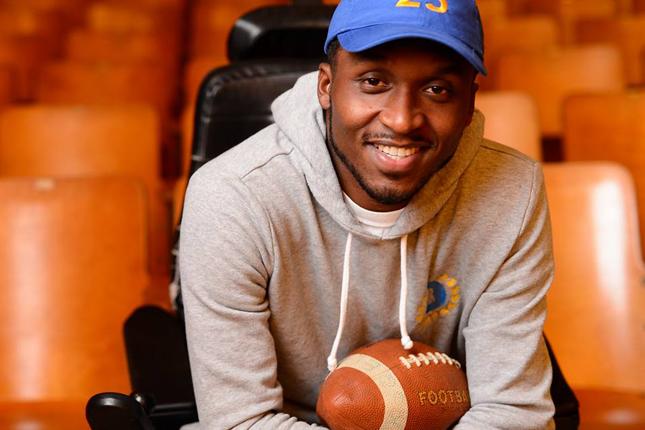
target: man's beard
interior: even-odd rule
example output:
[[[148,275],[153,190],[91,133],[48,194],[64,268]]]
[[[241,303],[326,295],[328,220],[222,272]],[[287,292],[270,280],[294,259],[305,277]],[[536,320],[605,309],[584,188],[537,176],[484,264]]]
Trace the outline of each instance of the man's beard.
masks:
[[[370,198],[383,205],[395,205],[409,201],[413,196],[427,181],[427,179],[423,181],[411,191],[405,192],[398,191],[384,186],[380,187],[371,186],[360,173],[356,167],[341,149],[337,145],[333,137],[333,110],[330,104],[327,119],[328,124],[327,131],[327,146],[331,148],[335,154],[350,172],[361,188],[367,193]]]

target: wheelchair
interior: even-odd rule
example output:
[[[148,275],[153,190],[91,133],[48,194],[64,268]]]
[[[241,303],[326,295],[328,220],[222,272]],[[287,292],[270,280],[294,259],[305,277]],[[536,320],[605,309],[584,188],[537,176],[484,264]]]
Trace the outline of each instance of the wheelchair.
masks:
[[[290,88],[301,75],[316,70],[322,56],[322,48],[333,7],[314,4],[263,8],[241,17],[231,32],[228,42],[230,65],[213,70],[202,82],[196,108],[192,145],[191,174],[208,161],[272,123],[271,102],[280,94]],[[173,315],[159,308],[148,306],[137,309],[124,324],[124,334],[129,371],[133,393],[99,393],[90,398],[86,407],[86,416],[92,430],[175,430],[186,424],[199,421],[193,391],[183,320],[181,294],[175,299],[176,311]],[[557,428],[561,430],[574,429],[578,426],[578,404],[573,392],[567,385],[549,346],[553,367],[552,395],[557,406],[556,417]],[[252,35],[248,29],[255,29]]]

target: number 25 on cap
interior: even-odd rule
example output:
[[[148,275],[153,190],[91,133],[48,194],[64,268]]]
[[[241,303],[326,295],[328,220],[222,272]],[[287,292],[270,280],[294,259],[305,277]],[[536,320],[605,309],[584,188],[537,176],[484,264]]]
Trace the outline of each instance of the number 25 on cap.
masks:
[[[448,8],[447,0],[438,0],[438,5],[433,4],[437,2],[436,0],[432,1],[429,1],[425,3],[426,8],[433,12],[442,13],[446,13]],[[398,0],[396,7],[410,7],[417,8],[421,7],[421,2],[417,1],[403,0]]]

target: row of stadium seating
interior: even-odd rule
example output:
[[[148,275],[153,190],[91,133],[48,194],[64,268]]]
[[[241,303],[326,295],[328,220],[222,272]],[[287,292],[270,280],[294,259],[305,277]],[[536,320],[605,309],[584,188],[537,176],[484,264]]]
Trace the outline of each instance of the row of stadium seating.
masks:
[[[174,227],[179,224],[185,182],[192,171],[271,120],[268,103],[297,76],[316,67],[325,27],[333,6],[287,6],[288,1],[224,0],[89,0],[0,0],[0,22],[6,22],[12,37],[0,36],[0,186],[2,226],[0,230],[0,279],[5,280],[5,299],[0,316],[0,427],[12,429],[30,422],[45,428],[87,428],[82,408],[93,393],[139,391],[141,396],[114,397],[155,428],[175,428],[195,415],[180,318],[175,317],[167,294],[171,263],[169,256]],[[591,428],[643,428],[643,321],[645,298],[641,284],[644,275],[637,219],[645,232],[645,95],[643,87],[645,65],[643,25],[622,23],[642,22],[645,6],[641,0],[580,1],[478,0],[485,24],[489,77],[482,80],[477,106],[487,116],[486,135],[545,162],[545,173],[552,214],[557,273],[551,293],[546,331],[566,375],[581,401],[582,421]],[[126,329],[127,349],[121,339],[121,324],[132,314]],[[92,424],[111,419],[98,408]],[[270,5],[288,8],[261,10],[236,19],[255,8]],[[244,28],[261,29],[253,40]],[[160,306],[133,313],[140,304]]]

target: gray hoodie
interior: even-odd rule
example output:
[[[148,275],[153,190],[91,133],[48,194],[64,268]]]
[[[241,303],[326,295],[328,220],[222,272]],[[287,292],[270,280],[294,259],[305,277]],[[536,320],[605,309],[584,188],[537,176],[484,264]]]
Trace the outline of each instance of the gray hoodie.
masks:
[[[410,334],[412,340],[430,344],[460,361],[466,369],[472,406],[455,429],[552,429],[553,405],[550,396],[551,368],[542,336],[546,295],[553,269],[549,220],[540,165],[514,150],[483,139],[483,116],[476,112],[452,159],[415,195],[395,224],[379,237],[372,236],[354,216],[346,204],[325,143],[325,125],[316,94],[316,72],[302,77],[291,90],[282,95],[271,106],[276,122],[203,167],[191,177],[187,193],[180,245],[180,261],[190,358],[201,429],[256,428],[301,429],[319,421],[314,411],[320,384],[328,373],[327,362],[338,328],[344,268],[349,269],[347,311],[335,356],[340,360],[352,350],[375,341]],[[407,290],[399,318],[402,278],[407,282]],[[408,269],[401,271],[403,258]]]

